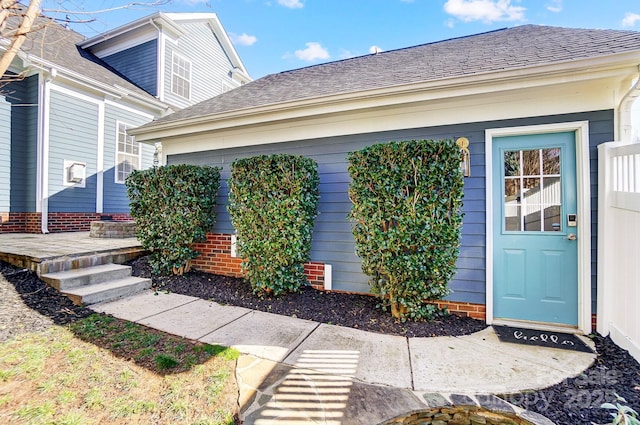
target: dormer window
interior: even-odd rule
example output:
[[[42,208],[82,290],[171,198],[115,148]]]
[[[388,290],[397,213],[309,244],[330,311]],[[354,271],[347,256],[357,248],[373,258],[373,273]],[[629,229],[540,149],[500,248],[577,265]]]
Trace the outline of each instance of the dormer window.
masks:
[[[172,74],[171,89],[172,93],[182,97],[186,99],[190,99],[191,75],[191,62],[180,55],[174,52],[172,56]]]

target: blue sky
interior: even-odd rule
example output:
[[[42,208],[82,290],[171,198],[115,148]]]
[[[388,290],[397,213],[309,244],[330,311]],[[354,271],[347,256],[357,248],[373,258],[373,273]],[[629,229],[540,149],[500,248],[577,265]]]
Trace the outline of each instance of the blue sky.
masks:
[[[165,4],[153,7],[136,6],[107,12],[71,15],[72,19],[96,19],[92,22],[72,25],[75,30],[90,37],[157,11],[172,12],[216,12],[250,74],[255,79],[268,74],[330,61],[367,54],[374,49],[385,51],[498,29],[526,24],[534,24],[572,27],[640,30],[640,0],[340,0],[172,0]],[[133,0],[43,0],[43,8],[93,12],[125,5]]]

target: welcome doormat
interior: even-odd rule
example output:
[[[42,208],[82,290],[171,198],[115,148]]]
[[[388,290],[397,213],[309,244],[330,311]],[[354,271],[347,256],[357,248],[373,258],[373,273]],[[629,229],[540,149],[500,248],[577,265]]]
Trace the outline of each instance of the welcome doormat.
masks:
[[[497,335],[500,341],[505,342],[539,346],[577,351],[589,353],[593,353],[593,350],[580,339],[576,335],[558,332],[544,331],[504,326],[495,326],[494,324],[493,328]]]

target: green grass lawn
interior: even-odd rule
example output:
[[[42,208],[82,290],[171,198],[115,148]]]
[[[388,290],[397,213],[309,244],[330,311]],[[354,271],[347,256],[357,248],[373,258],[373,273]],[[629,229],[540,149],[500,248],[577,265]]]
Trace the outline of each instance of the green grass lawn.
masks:
[[[45,331],[23,335],[0,344],[0,423],[73,425],[78,424],[233,424],[237,408],[237,389],[234,372],[238,352],[228,348],[197,343],[107,316],[95,314],[66,327],[54,326]]]

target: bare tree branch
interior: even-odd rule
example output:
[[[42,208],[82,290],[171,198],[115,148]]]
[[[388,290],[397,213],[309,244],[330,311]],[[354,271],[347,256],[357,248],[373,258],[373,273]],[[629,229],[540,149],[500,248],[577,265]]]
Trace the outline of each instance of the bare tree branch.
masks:
[[[164,5],[169,3],[173,0],[157,0],[155,1],[136,1],[128,3],[123,5],[117,6],[110,8],[93,11],[84,11],[60,9],[43,9],[42,12],[45,13],[71,13],[74,15],[89,15],[100,14],[114,11],[119,10],[126,9],[138,6],[145,7],[155,7]]]
[[[19,27],[12,39],[9,46],[0,59],[0,75],[4,76],[9,67],[25,40],[27,35],[31,30],[34,23],[39,14],[41,0],[31,0],[23,17]],[[3,1],[2,5],[9,2],[10,1]],[[3,6],[3,12],[6,10]]]
[[[37,18],[49,15],[48,22],[57,21],[63,23],[89,23],[95,21],[95,18],[82,19],[82,18],[73,19],[74,16],[91,15],[97,15],[109,12],[137,7],[145,8],[162,6],[171,2],[172,0],[129,1],[122,5],[104,9],[92,11],[74,10],[61,8],[57,9],[41,9],[42,0],[26,0],[22,3],[18,0],[0,0],[0,40],[7,45],[6,49],[0,49],[0,87],[13,80],[20,78],[24,75],[11,76],[6,73],[23,45],[28,34],[45,28],[47,24],[37,25]],[[50,16],[64,13],[64,18]]]
[[[0,34],[5,29],[6,23],[7,18],[11,15],[11,10],[16,6],[17,0],[0,0]]]

